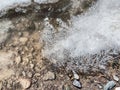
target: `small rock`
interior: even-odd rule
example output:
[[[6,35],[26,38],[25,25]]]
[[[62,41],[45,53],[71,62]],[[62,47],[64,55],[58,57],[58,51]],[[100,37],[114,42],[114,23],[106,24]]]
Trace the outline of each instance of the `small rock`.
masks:
[[[24,37],[22,37],[19,39],[22,44],[26,44],[26,43],[28,40],[28,38]]]
[[[120,87],[116,87],[115,90],[120,90]]]
[[[97,85],[99,89],[102,89],[104,87],[100,84]]]
[[[113,79],[116,81],[119,81],[119,78],[115,75],[113,75]]]
[[[28,74],[28,78],[29,76],[30,78],[34,75],[33,74],[32,72],[28,72],[27,76]]]
[[[26,76],[26,75],[25,71],[22,71],[22,75],[25,76]]]
[[[20,64],[21,60],[21,57],[19,56],[15,58],[17,59],[14,61],[18,64]]]
[[[34,73],[36,74],[33,76],[38,77],[40,76],[40,73]]]
[[[30,79],[20,78],[19,81],[23,88],[24,89],[28,89],[29,88],[31,84],[31,80]]]
[[[78,88],[82,88],[82,87],[81,83],[77,80],[74,80],[73,83],[74,86]]]
[[[31,63],[30,66],[31,70],[32,69],[36,66],[35,65]]]
[[[110,90],[117,84],[113,81],[110,81],[105,85],[104,90]]]
[[[79,77],[78,74],[74,71],[73,70],[74,79],[77,79],[78,81]]]
[[[50,72],[48,72],[44,75],[43,80],[54,80],[55,78],[55,74],[54,73],[49,71]]]
[[[20,37],[24,34],[21,32],[18,33],[19,37]]]

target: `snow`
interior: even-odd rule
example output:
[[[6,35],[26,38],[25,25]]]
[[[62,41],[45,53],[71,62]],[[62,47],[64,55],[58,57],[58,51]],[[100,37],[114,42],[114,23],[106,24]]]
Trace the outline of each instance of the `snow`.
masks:
[[[13,8],[17,6],[27,6],[31,4],[31,0],[8,0],[10,1],[6,0],[0,0],[0,11],[9,10],[7,9]],[[53,3],[59,1],[57,0],[34,0],[35,2],[40,4],[43,3]]]
[[[23,6],[29,5],[31,2],[31,0],[8,0],[10,1],[6,0],[0,0],[0,12],[1,10],[5,10],[11,8],[12,8],[18,5]]]
[[[43,38],[44,42],[45,40],[46,45],[43,51],[43,55],[46,57],[51,60],[56,60],[56,62],[64,63],[68,61],[66,60],[72,60],[70,61],[71,63],[79,62],[83,64],[81,65],[78,63],[77,63],[76,68],[77,66],[83,68],[84,68],[84,66],[88,66],[89,63],[91,66],[94,60],[90,61],[90,59],[89,55],[93,55],[97,54],[100,55],[101,51],[105,50],[105,54],[106,56],[102,56],[102,59],[99,59],[99,57],[95,57],[100,61],[98,63],[102,65],[100,62],[106,62],[106,57],[108,52],[109,51],[112,49],[116,51],[120,51],[120,8],[120,1],[118,0],[99,0],[98,2],[85,13],[81,15],[73,17],[72,18],[70,21],[72,24],[69,26],[63,26],[59,28],[59,33],[54,34],[54,29],[51,28],[47,30],[47,28],[45,28]],[[89,58],[89,60],[84,63],[83,57],[81,60],[80,57],[85,56]],[[78,58],[77,61],[73,61],[77,58]],[[96,66],[98,67],[99,65],[97,64]],[[69,59],[72,58],[73,58],[73,60]],[[66,30],[63,29],[67,28],[66,29]]]
[[[54,3],[60,1],[58,0],[34,0],[35,2],[40,3]]]

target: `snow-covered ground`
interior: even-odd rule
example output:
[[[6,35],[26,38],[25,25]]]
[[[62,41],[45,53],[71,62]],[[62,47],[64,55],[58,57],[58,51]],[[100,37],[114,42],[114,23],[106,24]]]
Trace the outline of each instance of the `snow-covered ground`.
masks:
[[[31,2],[31,0],[0,0],[0,12],[1,10],[5,10],[11,8],[12,8],[18,5],[20,6],[29,5]]]
[[[70,19],[71,24],[68,26],[59,19],[58,20],[59,23],[63,23],[62,24],[58,29],[59,32],[57,34],[54,30],[54,29],[47,19],[45,21],[45,29],[42,34],[43,34],[43,39],[46,44],[46,45],[43,51],[44,56],[48,58],[49,59],[54,60],[57,62],[65,62],[70,58],[80,58],[79,59],[76,60],[80,62],[84,62],[80,59],[81,56],[88,56],[89,58],[89,55],[100,54],[101,50],[105,50],[105,54],[106,52],[112,49],[115,51],[120,51],[120,27],[120,1],[118,0],[98,0],[96,4],[83,14],[82,15],[74,16]],[[31,0],[1,0],[0,7],[0,11],[15,7],[17,5],[29,5],[31,2]],[[35,0],[35,2],[42,3],[51,2],[50,0]],[[0,30],[0,34],[2,30],[2,27],[6,27],[7,24],[3,25],[1,23]],[[52,2],[56,2],[56,0],[52,0]],[[105,61],[104,57],[102,61]],[[74,64],[74,60],[70,62],[73,62]],[[78,66],[79,68],[79,64],[78,63]]]
[[[44,56],[48,58],[57,62],[63,62],[63,63],[70,60],[69,58],[73,58],[73,60],[69,61],[74,63],[78,61],[73,62],[77,57],[80,63],[77,63],[79,68],[80,66],[81,68],[81,64],[79,64],[84,62],[84,60],[79,58],[79,57],[84,56],[90,55],[90,54],[94,55],[95,54],[99,54],[104,49],[106,54],[108,50],[114,49],[115,51],[119,51],[120,49],[120,8],[120,1],[118,0],[98,0],[96,4],[92,7],[85,13],[83,14],[72,18],[70,21],[72,24],[68,27],[64,26],[60,28],[64,29],[59,31],[61,32],[54,34],[54,30],[46,28],[45,29],[43,37],[43,40],[46,41],[47,45],[50,45],[46,47],[43,51]],[[92,66],[92,61],[87,61],[86,65],[87,67],[87,63],[91,63]],[[102,59],[103,59],[102,62],[106,61],[105,60],[104,56]],[[67,32],[64,31],[65,27]],[[50,27],[52,28],[51,25]]]
[[[27,6],[31,4],[31,0],[0,0],[0,11],[4,11],[9,9],[12,8],[16,7],[17,6]],[[53,3],[59,1],[57,0],[34,0],[35,2],[40,4],[41,3]]]

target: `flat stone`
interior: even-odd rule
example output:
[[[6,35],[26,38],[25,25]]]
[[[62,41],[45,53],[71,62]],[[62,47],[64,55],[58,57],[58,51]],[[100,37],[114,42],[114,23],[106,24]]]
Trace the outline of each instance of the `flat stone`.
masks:
[[[117,84],[113,81],[110,81],[104,86],[104,90],[110,90]]]
[[[29,75],[27,76],[31,78],[33,75],[33,73],[32,72],[28,72],[27,75]]]
[[[22,86],[23,89],[28,89],[29,88],[31,84],[31,80],[29,79],[23,78],[19,78],[19,81]]]
[[[119,78],[115,75],[113,75],[113,79],[116,81],[119,81]]]
[[[54,80],[55,78],[55,74],[54,73],[49,71],[50,72],[48,72],[44,75],[43,80]]]
[[[77,80],[74,80],[73,83],[74,86],[78,88],[82,88],[82,87],[81,83]]]
[[[102,89],[104,87],[100,84],[96,85],[98,86],[98,88]]]
[[[15,62],[18,64],[20,64],[21,60],[21,57],[19,55],[17,58],[16,56]]]
[[[22,44],[26,44],[26,43],[28,40],[29,39],[25,37],[21,37],[19,40]]]
[[[74,79],[78,79],[77,80],[79,79],[79,75],[74,71],[73,72]]]

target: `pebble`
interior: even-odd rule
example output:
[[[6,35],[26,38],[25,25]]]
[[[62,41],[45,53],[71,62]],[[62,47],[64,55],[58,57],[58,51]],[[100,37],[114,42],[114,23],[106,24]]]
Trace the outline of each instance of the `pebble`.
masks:
[[[99,89],[102,89],[104,87],[100,84],[97,85]]]
[[[54,80],[55,78],[55,74],[52,72],[49,71],[44,75],[43,80]]]
[[[73,83],[74,86],[78,88],[82,88],[82,87],[81,83],[77,80],[74,80]]]
[[[22,75],[25,76],[26,76],[26,75],[25,71],[22,71]]]
[[[79,77],[78,74],[74,71],[73,72],[74,79],[77,79],[78,81]]]
[[[31,84],[31,80],[29,79],[24,78],[20,78],[19,81],[23,88],[24,89],[28,89],[29,88]]]
[[[113,81],[110,81],[104,86],[104,90],[110,90],[117,84]]]
[[[21,43],[26,44],[26,43],[28,40],[28,38],[24,37],[22,37],[19,39]]]
[[[31,63],[30,66],[31,70],[32,69],[36,66],[35,65]]]
[[[116,87],[115,90],[120,90],[120,87]]]
[[[116,81],[119,81],[119,78],[115,75],[113,75],[113,79]]]
[[[24,33],[20,32],[17,34],[21,37],[23,34]]]
[[[33,76],[38,77],[40,76],[40,73],[34,73],[36,74]]]
[[[33,73],[32,72],[28,72],[27,75],[29,75],[27,76],[31,78],[33,75]]]
[[[17,59],[14,61],[18,64],[20,64],[21,60],[21,57],[19,56],[15,58]]]

